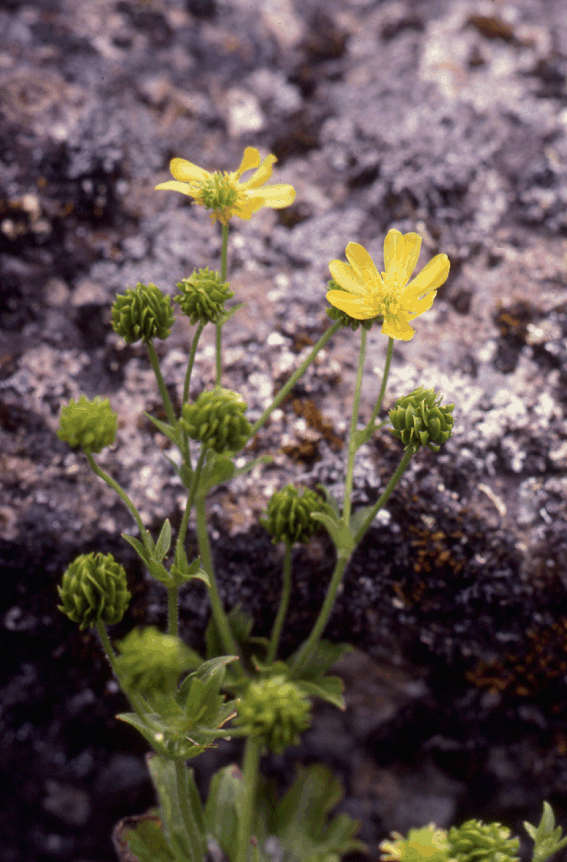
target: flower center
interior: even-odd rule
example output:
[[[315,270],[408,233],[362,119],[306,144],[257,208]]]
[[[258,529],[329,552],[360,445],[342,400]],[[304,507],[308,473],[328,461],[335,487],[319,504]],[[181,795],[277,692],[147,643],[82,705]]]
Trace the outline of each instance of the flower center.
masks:
[[[238,196],[238,192],[236,184],[233,178],[228,175],[218,172],[211,175],[213,176],[202,184],[199,195],[201,202],[207,209],[218,210],[222,210],[232,207],[235,203]]]
[[[401,293],[399,281],[395,273],[382,273],[383,286],[379,286],[376,292],[376,303],[380,310],[380,314],[391,316],[396,315],[400,308],[400,295]]]

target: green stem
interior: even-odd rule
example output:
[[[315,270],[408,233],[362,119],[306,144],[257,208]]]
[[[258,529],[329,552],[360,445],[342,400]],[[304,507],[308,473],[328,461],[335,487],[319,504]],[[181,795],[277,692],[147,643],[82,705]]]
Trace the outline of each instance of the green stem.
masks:
[[[244,791],[241,798],[241,803],[238,809],[238,821],[237,844],[235,862],[247,862],[248,851],[252,829],[252,824],[256,798],[256,788],[259,762],[260,758],[260,744],[254,737],[249,736],[246,741],[243,765],[243,777]]]
[[[187,501],[178,533],[176,544],[175,560],[177,557],[178,549],[184,546],[190,513],[191,512],[203,465],[206,453],[206,446],[202,446],[201,450],[195,471],[192,477],[191,487],[189,492]],[[177,635],[178,631],[178,587],[174,587],[168,588],[168,630],[169,634]]]
[[[221,341],[222,335],[222,322],[216,323],[216,386],[221,386],[222,366],[222,345]],[[227,281],[227,274],[228,262],[227,258],[229,225],[222,224],[222,231],[221,260],[221,280],[223,283]]]
[[[386,359],[383,374],[380,392],[375,406],[368,424],[369,426],[374,423],[381,409],[383,400],[385,394],[392,356],[393,353],[394,339],[390,337],[389,338]]]
[[[269,665],[273,664],[276,657],[284,621],[287,611],[289,603],[291,591],[291,543],[286,542],[283,570],[283,583],[279,606],[270,641],[266,662]]]
[[[189,517],[195,498],[207,450],[207,446],[202,446],[196,467],[192,477],[191,487],[189,492],[187,501],[180,526],[176,543],[176,548],[185,543],[186,534],[187,530]]]
[[[319,351],[325,346],[327,342],[341,326],[341,321],[336,321],[323,335],[315,345],[308,356],[290,378],[284,386],[280,389],[273,402],[252,427],[249,437],[249,439],[255,435],[259,429],[266,421],[272,412],[279,406],[314,359]]]
[[[364,327],[360,327],[361,338],[357,374],[352,411],[350,433],[349,438],[347,467],[345,481],[345,487],[343,509],[343,521],[348,526],[350,520],[351,502],[351,496],[353,485],[353,480],[354,464],[357,451],[359,447],[356,442],[356,436],[364,366],[367,332]]]
[[[205,325],[205,323],[200,322],[194,335],[191,346],[187,369],[184,382],[183,393],[183,404],[187,403],[189,399],[189,394],[190,380],[198,343]]]
[[[116,655],[112,646],[106,630],[105,624],[101,620],[97,620],[96,625],[102,646],[114,673],[122,689],[127,696],[132,706],[136,713],[140,718],[145,720],[147,715],[147,709],[141,696],[125,689],[122,683],[117,667],[116,660]]]
[[[342,555],[338,556],[325,599],[311,633],[300,649],[292,664],[292,674],[293,678],[299,677],[302,670],[312,657],[329,619],[344,572],[351,555]]]
[[[145,342],[156,379],[162,400],[170,425],[175,426],[176,422],[176,418],[170,398],[162,375],[159,367],[159,363],[156,351],[152,341]]]
[[[178,586],[173,586],[171,587],[167,587],[168,599],[168,634],[174,636],[178,635]]]
[[[117,493],[131,513],[137,523],[144,546],[149,556],[152,556],[153,552],[150,542],[149,535],[144,526],[139,513],[135,506],[126,493],[116,481],[96,464],[92,455],[89,451],[85,451],[85,454],[93,471],[98,476]]]
[[[116,663],[116,656],[107,633],[105,625],[102,620],[98,619],[96,623],[97,630],[104,650],[113,671],[116,677],[119,678]]]
[[[379,499],[370,511],[367,517],[357,532],[354,538],[355,546],[359,544],[375,517],[377,513],[385,504],[400,480],[415,450],[411,448],[405,450],[399,465]]]
[[[219,596],[218,587],[215,577],[207,529],[205,506],[205,499],[201,496],[197,496],[195,501],[197,538],[203,567],[209,578],[210,583],[209,590],[209,597],[213,618],[226,655],[240,655],[233,637],[226,614]]]

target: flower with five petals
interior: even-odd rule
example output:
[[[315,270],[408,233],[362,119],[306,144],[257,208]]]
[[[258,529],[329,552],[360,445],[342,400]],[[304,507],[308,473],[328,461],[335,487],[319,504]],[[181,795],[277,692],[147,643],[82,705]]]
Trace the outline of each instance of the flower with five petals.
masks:
[[[387,234],[384,244],[385,273],[379,273],[370,255],[362,245],[350,242],[345,250],[348,264],[338,260],[331,261],[329,266],[333,279],[342,289],[332,289],[327,294],[328,301],[334,306],[357,320],[367,320],[381,315],[383,319],[382,333],[397,340],[410,340],[415,333],[409,323],[431,307],[437,290],[448,278],[450,264],[446,254],[438,254],[410,281],[410,277],[417,263],[422,239],[417,233],[404,234],[392,228]]]
[[[289,206],[295,200],[295,190],[288,184],[265,185],[271,176],[274,164],[277,160],[274,155],[269,155],[262,161],[258,150],[252,147],[246,147],[239,169],[233,172],[219,172],[211,173],[184,159],[174,158],[170,164],[170,170],[175,179],[155,186],[159,190],[174,190],[193,198],[198,204],[212,211],[211,218],[214,223],[217,219],[222,225],[226,225],[233,216],[249,220],[253,214],[265,206],[278,209]],[[248,180],[241,181],[241,175],[254,168],[256,169]]]

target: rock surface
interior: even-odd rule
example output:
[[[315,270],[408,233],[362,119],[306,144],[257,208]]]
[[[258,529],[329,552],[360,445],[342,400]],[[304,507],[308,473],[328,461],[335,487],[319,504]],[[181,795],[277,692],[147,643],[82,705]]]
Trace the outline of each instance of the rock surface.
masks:
[[[107,395],[120,416],[118,442],[99,460],[124,486],[153,530],[167,517],[179,524],[183,494],[163,454],[166,444],[141,414],[159,410],[153,374],[142,348],[123,346],[108,322],[113,297],[139,281],[154,282],[171,294],[178,279],[219,259],[220,239],[204,212],[173,193],[153,192],[175,154],[211,169],[234,169],[248,144],[278,155],[277,178],[297,188],[294,206],[235,225],[230,242],[230,272],[236,299],[247,303],[226,329],[226,385],[242,392],[254,420],[327,326],[324,297],[329,265],[355,239],[381,261],[383,237],[391,226],[424,236],[422,263],[441,250],[451,257],[451,276],[410,343],[396,345],[386,405],[418,384],[433,386],[455,405],[455,434],[437,457],[427,451],[416,456],[382,517],[355,556],[327,634],[334,641],[354,641],[361,651],[343,663],[348,711],[323,709],[297,751],[268,765],[285,785],[295,760],[325,760],[340,774],[346,788],[345,810],[360,819],[373,861],[385,833],[435,821],[443,827],[470,817],[497,818],[517,830],[549,800],[567,825],[567,519],[567,21],[563,0],[419,0],[90,0],[7,0],[0,11],[0,237],[0,460],[3,491],[0,504],[2,780],[14,786],[0,811],[3,857],[7,862],[107,861],[114,858],[109,835],[114,821],[153,804],[139,741],[112,717],[124,706],[91,634],[79,632],[56,611],[56,584],[73,556],[92,550],[112,552],[129,568],[135,602],[117,637],[139,622],[164,622],[164,595],[148,582],[118,535],[133,528],[119,501],[55,435],[61,404],[82,393]],[[272,490],[287,482],[340,484],[358,336],[342,330],[259,436],[256,454],[273,454],[274,464],[217,491],[210,507],[219,580],[228,606],[241,600],[264,634],[278,605],[280,556],[256,522]],[[308,633],[332,567],[332,547],[323,536],[297,554],[296,592],[286,651]],[[373,502],[398,462],[401,447],[387,435],[378,435],[361,453],[355,477],[355,503]],[[178,399],[191,330],[183,318],[159,351],[167,384]],[[182,597],[183,636],[198,648],[208,613],[203,591],[191,586]],[[386,339],[371,331],[361,416],[368,417],[379,389]],[[213,337],[196,363],[194,396],[213,380]],[[204,788],[214,757],[196,764]]]

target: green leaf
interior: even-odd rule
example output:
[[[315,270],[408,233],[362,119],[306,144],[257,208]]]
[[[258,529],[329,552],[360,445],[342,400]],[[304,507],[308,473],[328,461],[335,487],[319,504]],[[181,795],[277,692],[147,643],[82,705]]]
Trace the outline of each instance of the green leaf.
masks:
[[[237,468],[235,470],[232,478],[234,478],[245,474],[250,471],[255,467],[260,464],[266,464],[270,463],[274,460],[273,456],[265,455],[252,460],[244,465],[243,467]]]
[[[171,545],[171,540],[172,536],[171,527],[169,519],[165,519],[164,523],[155,547],[155,556],[157,561],[161,562],[168,552]]]
[[[204,816],[207,834],[212,835],[226,855],[232,857],[237,841],[238,814],[242,806],[242,799],[245,793],[245,789],[241,771],[235,764],[223,768],[216,772],[211,779],[209,793],[205,807]]]
[[[234,476],[235,470],[235,466],[233,460],[225,453],[217,453],[210,449],[207,453],[207,458],[200,477],[199,484],[198,495],[204,497],[214,487],[228,481]]]
[[[145,563],[147,563],[148,558],[146,550],[143,544],[138,540],[132,536],[131,536],[122,532],[121,537],[128,542],[138,554]]]
[[[356,851],[367,852],[366,845],[353,838],[360,825],[346,814],[340,814],[328,822],[329,813],[343,795],[340,783],[325,765],[316,764],[304,769],[299,769],[297,779],[271,813],[270,828],[277,837],[289,862],[335,862],[341,855]],[[264,789],[259,785],[259,799]]]
[[[148,570],[153,578],[167,587],[170,587],[174,585],[174,581],[171,575],[161,562],[158,562],[153,559],[146,559],[145,562]]]
[[[306,665],[302,669],[298,678],[308,680],[317,681],[321,679],[325,673],[344,656],[354,651],[354,647],[346,643],[336,644],[326,640],[320,640],[317,644],[316,650]],[[292,658],[287,660],[292,664]],[[295,653],[299,653],[301,647]]]
[[[176,548],[174,568],[172,566],[172,574],[174,585],[179,586],[190,581],[194,578],[201,579],[210,589],[210,580],[208,575],[201,566],[200,558],[196,558],[190,565],[183,545],[178,544]]]
[[[329,513],[312,513],[311,517],[315,520],[321,522],[327,530],[339,554],[350,555],[355,547],[353,538],[349,529],[344,523],[333,511],[328,505]]]
[[[534,842],[534,845],[532,858],[533,862],[544,862],[551,856],[567,845],[567,836],[562,839],[562,827],[555,827],[555,819],[553,811],[549,803],[544,801],[542,817],[537,827],[527,822],[524,822],[524,827]]]
[[[323,484],[319,483],[316,487],[321,490],[325,498],[325,502],[329,505],[337,517],[340,518],[340,511],[339,504],[335,497],[331,493],[329,489]]]
[[[343,711],[346,707],[343,695],[344,686],[342,681],[339,677],[333,676],[325,676],[315,682],[300,679],[296,680],[298,687],[311,697],[317,697],[336,706]]]
[[[368,506],[362,507],[353,512],[351,516],[349,525],[351,534],[353,538],[355,537],[374,507],[370,505]]]
[[[134,817],[127,817],[118,822],[114,828],[112,836],[114,847],[120,859],[124,859],[128,851],[140,862],[175,862],[175,856],[169,848],[163,832],[161,820],[156,811],[151,811],[143,815]]]
[[[180,862],[204,862],[206,851],[206,840],[204,816],[197,789],[194,782],[193,771],[181,763],[175,763],[166,758],[150,754],[146,758],[158,797],[163,828],[168,845]]]
[[[169,439],[177,446],[180,447],[180,440],[177,427],[172,426],[169,424],[161,421],[144,411],[144,415]]]
[[[236,305],[224,310],[223,319],[222,321],[223,325],[240,309],[246,306],[246,302],[241,302]]]

